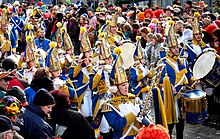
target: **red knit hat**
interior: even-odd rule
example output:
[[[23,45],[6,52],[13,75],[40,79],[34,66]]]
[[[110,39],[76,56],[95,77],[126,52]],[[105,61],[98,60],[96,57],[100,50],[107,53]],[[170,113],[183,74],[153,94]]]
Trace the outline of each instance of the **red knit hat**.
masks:
[[[214,24],[212,24],[208,25],[205,29],[205,30],[209,35],[213,36],[213,31],[218,28],[218,26]]]

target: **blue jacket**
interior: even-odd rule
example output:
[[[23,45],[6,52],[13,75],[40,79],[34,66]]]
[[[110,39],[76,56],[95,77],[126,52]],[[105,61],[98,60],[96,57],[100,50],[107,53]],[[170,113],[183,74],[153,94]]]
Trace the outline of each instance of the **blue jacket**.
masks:
[[[26,96],[27,100],[27,101],[29,104],[33,102],[34,97],[36,93],[37,92],[30,87],[29,87],[25,89],[24,88],[24,92]]]
[[[27,106],[22,116],[21,115],[20,123],[18,123],[20,128],[20,132],[23,137],[27,139],[44,139],[51,138],[53,135],[53,131],[51,126],[47,123],[45,119],[46,119],[46,114],[40,109],[41,108],[32,104],[31,104]]]
[[[41,39],[37,38],[34,40],[36,45],[37,45],[37,48],[40,48],[44,50],[46,52],[49,48],[50,50],[50,46],[49,45],[51,41],[50,40],[45,38],[40,44],[40,40]]]

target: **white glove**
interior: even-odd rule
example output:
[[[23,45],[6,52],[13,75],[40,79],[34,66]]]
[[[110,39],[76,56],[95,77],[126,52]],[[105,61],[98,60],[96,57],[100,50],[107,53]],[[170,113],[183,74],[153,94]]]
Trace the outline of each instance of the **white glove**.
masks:
[[[148,68],[144,68],[143,65],[140,65],[139,68],[144,72],[141,74],[145,77],[149,72],[149,69]]]
[[[144,78],[149,72],[149,69],[147,69],[143,70],[143,73],[142,74]]]
[[[101,77],[103,69],[103,68],[98,68],[97,72],[99,76],[100,75]]]
[[[139,116],[138,115],[140,111],[140,109],[139,105],[135,105],[132,110],[132,112],[135,116]]]
[[[143,65],[141,64],[140,63],[139,67],[143,72],[145,69]]]

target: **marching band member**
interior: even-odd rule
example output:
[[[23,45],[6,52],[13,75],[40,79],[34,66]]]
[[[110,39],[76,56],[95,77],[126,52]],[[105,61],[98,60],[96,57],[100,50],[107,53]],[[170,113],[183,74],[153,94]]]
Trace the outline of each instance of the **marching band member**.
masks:
[[[26,26],[24,27],[25,35],[25,36],[30,35],[29,32],[31,30],[33,34],[31,34],[35,37],[33,38],[37,38],[38,34],[37,33],[39,27],[38,27],[40,23],[40,19],[42,15],[42,11],[36,8],[35,9],[31,9],[31,11],[30,15],[26,18],[25,22]],[[29,24],[30,25],[31,23],[32,27],[30,28]]]
[[[147,81],[147,77],[150,78],[152,78],[153,75],[145,65],[145,60],[143,52],[141,45],[140,39],[140,35],[138,38],[137,36],[137,43],[136,48],[134,54],[134,58],[135,62],[131,68],[130,69],[130,77],[132,89],[132,93],[136,96],[140,96],[139,97],[144,99],[146,95],[145,95],[148,91],[150,87],[148,85]],[[143,94],[140,94],[141,93]]]
[[[86,29],[85,27],[81,27],[81,52],[80,56],[78,60],[78,65],[71,67],[69,73],[69,77],[74,83],[77,89],[76,90],[78,97],[78,109],[80,109],[82,115],[87,118],[87,119],[90,123],[92,119],[92,102],[91,98],[92,96],[92,92],[89,86],[89,80],[90,82],[89,74],[92,68],[92,66],[90,62],[90,59],[92,54],[92,50],[90,42],[88,37],[86,33]]]
[[[165,58],[161,59],[162,63],[166,65],[164,69],[162,69],[161,77],[159,82],[161,87],[163,88],[161,91],[162,97],[164,101],[164,105],[166,117],[165,120],[167,122],[169,131],[170,137],[172,136],[172,131],[174,127],[175,124],[176,126],[176,133],[177,139],[182,139],[183,137],[184,125],[184,119],[183,114],[181,110],[181,101],[179,98],[180,93],[184,90],[184,86],[190,83],[190,84],[195,82],[195,78],[193,77],[185,60],[186,59],[180,58],[180,57],[178,41],[176,36],[174,33],[174,21],[169,21],[168,25],[168,40],[167,44],[168,50],[167,55]],[[158,115],[157,109],[162,106],[161,105],[159,106],[158,97],[156,100],[154,97],[156,120],[157,124],[159,121],[157,117]],[[158,89],[154,92],[154,96],[155,97],[158,92],[160,95],[160,89]]]
[[[191,42],[187,44],[186,43],[187,48],[186,50],[188,53],[190,67],[192,68],[197,57],[202,53],[205,48],[209,48],[208,47],[202,40],[202,31],[200,26],[199,17],[200,19],[200,14],[197,12],[195,12],[194,15],[194,20],[192,24],[193,24],[193,38],[192,42]]]
[[[119,14],[119,11],[116,11],[112,17],[112,20],[110,22],[108,26],[109,26],[108,41],[108,43],[112,46],[119,46],[123,44],[124,37],[122,32],[117,31],[117,22]]]
[[[27,80],[29,84],[31,83],[33,76],[36,70],[36,65],[37,67],[36,63],[35,54],[35,46],[33,38],[31,36],[27,36],[26,39],[26,43],[27,43],[25,51],[25,53],[21,55],[21,57],[18,64],[18,69],[23,68],[20,70],[20,74],[17,74],[22,78],[23,78]],[[24,63],[23,62],[24,60],[26,64],[26,68],[20,66]]]
[[[46,65],[49,69],[50,74],[51,72],[52,77],[51,77],[53,81],[55,90],[56,89],[60,89],[67,93],[71,101],[71,105],[76,108],[78,99],[74,86],[72,83],[72,81],[66,76],[61,74],[61,68],[60,59],[58,55],[57,43],[56,42],[52,42],[48,45],[50,45],[50,47],[46,60]]]
[[[92,100],[93,102],[92,106],[93,110],[93,120],[97,115],[98,111],[103,103],[107,101],[109,98],[109,92],[110,82],[109,77],[112,66],[112,55],[110,50],[107,45],[105,39],[107,38],[103,37],[100,43],[99,53],[100,65],[98,65],[98,67],[93,68],[91,72],[90,73],[90,80],[91,84],[90,85],[93,92]],[[102,135],[103,139],[108,139],[112,138],[111,134],[110,133],[110,127],[104,116],[103,115],[101,122],[99,126],[100,135]]]
[[[8,11],[6,9],[2,9],[1,21],[0,36],[0,47],[2,52],[5,57],[6,57],[12,54],[13,53],[17,52],[16,51],[17,43],[16,45],[17,37],[15,33],[14,34],[14,29],[9,23]]]
[[[69,33],[68,35],[66,27],[62,27],[61,29],[62,33],[62,47],[61,47],[64,52],[64,53],[61,57],[61,64],[63,73],[61,74],[65,74],[64,75],[69,73],[70,66],[75,65],[76,65],[75,61],[74,52],[74,47],[70,38]]]
[[[114,92],[112,89],[113,97],[114,98],[109,99],[108,102],[103,104],[101,112],[103,113],[107,121],[114,131],[114,139],[122,138],[125,139],[130,139],[134,138],[137,134],[140,127],[140,123],[137,121],[136,117],[140,111],[140,105],[141,101],[136,97],[128,92],[128,82],[127,78],[126,73],[123,67],[123,60],[120,54],[122,50],[120,49],[122,48],[115,48],[114,52],[117,54],[117,58],[113,65],[112,72],[111,70],[110,78],[112,81],[112,86],[113,84],[115,88]]]

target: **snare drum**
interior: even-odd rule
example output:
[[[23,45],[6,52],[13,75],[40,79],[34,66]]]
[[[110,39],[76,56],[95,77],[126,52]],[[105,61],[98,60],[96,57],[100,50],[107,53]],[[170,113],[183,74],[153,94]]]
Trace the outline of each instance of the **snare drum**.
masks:
[[[208,86],[212,87],[216,87],[220,85],[220,59],[219,61],[216,57],[216,53],[213,51],[206,51],[199,56],[195,62],[194,66],[193,67],[193,74],[196,79],[202,79]]]
[[[207,112],[206,93],[204,91],[200,90],[191,90],[181,94],[182,109],[186,117],[186,122],[191,124],[195,124],[202,123],[205,119]]]

